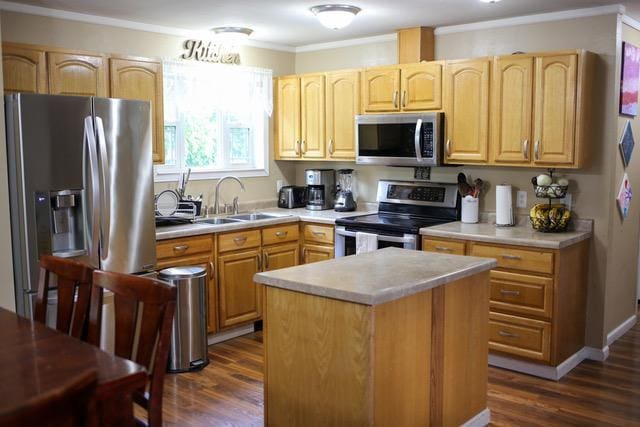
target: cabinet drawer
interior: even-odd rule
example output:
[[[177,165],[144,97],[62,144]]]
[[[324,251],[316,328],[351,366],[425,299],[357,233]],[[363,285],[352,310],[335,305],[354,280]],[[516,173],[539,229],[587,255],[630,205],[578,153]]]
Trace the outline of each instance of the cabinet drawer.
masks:
[[[451,241],[447,240],[440,240],[428,238],[423,238],[422,243],[422,250],[425,251],[442,253],[447,254],[465,255],[466,246],[464,242]]]
[[[299,228],[298,223],[292,223],[294,224],[289,224],[266,228],[262,229],[262,239],[263,245],[268,245],[280,243],[293,241],[297,241],[299,237]]]
[[[490,308],[496,310],[504,310],[527,315],[531,315],[550,318],[552,313],[553,283],[553,279],[545,277],[512,273],[503,271],[493,270],[490,274]]]
[[[551,327],[549,322],[542,321],[492,312],[490,312],[489,321],[489,349],[519,356],[531,359],[548,362],[550,359],[550,335]]]
[[[312,224],[305,224],[303,230],[303,234],[305,242],[313,242],[334,245],[334,228],[331,226],[327,226]]]
[[[249,230],[247,231],[236,232],[230,233],[220,234],[218,242],[218,251],[223,252],[257,247],[260,246],[261,242],[260,230]]]
[[[473,243],[469,255],[473,256],[493,258],[497,259],[498,266],[503,268],[516,269],[549,274],[553,274],[553,252],[548,252],[508,247],[504,247]]]
[[[205,236],[166,240],[157,242],[157,259],[161,260],[165,259],[192,255],[201,253],[212,252],[213,248],[213,242],[211,234]]]

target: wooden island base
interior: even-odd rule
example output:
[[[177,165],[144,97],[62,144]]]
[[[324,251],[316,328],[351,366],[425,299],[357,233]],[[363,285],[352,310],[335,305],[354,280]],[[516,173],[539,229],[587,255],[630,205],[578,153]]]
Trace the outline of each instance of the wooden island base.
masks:
[[[367,425],[390,426],[451,426],[488,424],[487,387],[489,272],[485,271],[431,289],[378,305],[366,305],[267,286],[264,287],[265,402],[265,424],[269,426],[352,426]]]

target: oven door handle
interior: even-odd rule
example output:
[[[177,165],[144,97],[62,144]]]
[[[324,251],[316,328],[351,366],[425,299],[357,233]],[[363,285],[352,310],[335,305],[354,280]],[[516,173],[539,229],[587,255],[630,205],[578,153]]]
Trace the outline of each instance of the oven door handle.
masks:
[[[418,162],[422,162],[424,160],[423,159],[421,151],[421,133],[422,123],[423,123],[422,119],[418,119],[416,125],[414,136],[415,153]]]
[[[400,237],[377,234],[379,242],[380,241],[396,243],[411,243],[415,241],[415,236],[407,237]],[[355,237],[357,232],[349,231],[342,229],[337,228],[335,232],[337,236],[338,235],[350,237]]]

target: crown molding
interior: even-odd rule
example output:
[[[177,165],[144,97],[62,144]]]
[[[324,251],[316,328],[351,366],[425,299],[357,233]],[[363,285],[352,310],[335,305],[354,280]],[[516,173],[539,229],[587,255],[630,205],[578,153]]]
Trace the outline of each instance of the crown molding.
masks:
[[[634,19],[627,15],[622,15],[621,19],[624,24],[628,25],[637,30],[640,31],[640,21]]]
[[[471,31],[505,27],[555,21],[565,20],[611,14],[624,14],[625,10],[624,6],[617,4],[604,6],[546,13],[494,20],[465,24],[439,27],[435,29],[435,34],[440,35],[457,33]]]
[[[7,1],[0,1],[0,11],[8,11],[60,19],[115,27],[182,37],[189,38],[206,38],[211,36],[209,30],[197,31],[189,30],[175,27],[171,27],[145,23],[73,12],[42,7],[16,3]],[[289,52],[295,52],[295,48],[290,46],[248,39],[244,45],[273,50]]]
[[[390,42],[394,42],[398,39],[396,33],[389,33],[387,34],[353,39],[349,39],[331,42],[314,44],[299,46],[295,48],[295,53],[307,52],[331,49],[376,43]]]

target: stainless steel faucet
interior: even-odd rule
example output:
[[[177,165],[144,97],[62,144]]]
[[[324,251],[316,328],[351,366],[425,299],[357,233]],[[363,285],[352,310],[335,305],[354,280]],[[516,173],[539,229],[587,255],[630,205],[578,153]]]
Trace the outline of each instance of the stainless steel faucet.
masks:
[[[230,179],[234,179],[239,183],[241,187],[241,191],[244,192],[245,190],[245,186],[239,178],[235,176],[228,175],[221,178],[217,183],[215,189],[214,213],[215,215],[219,214],[219,188],[221,184],[224,180]],[[235,210],[237,210],[237,201],[234,204]],[[236,198],[233,200],[237,200],[237,197]]]

